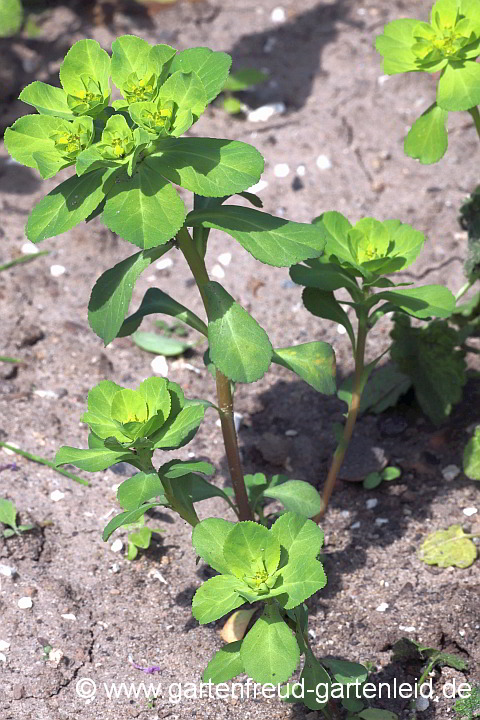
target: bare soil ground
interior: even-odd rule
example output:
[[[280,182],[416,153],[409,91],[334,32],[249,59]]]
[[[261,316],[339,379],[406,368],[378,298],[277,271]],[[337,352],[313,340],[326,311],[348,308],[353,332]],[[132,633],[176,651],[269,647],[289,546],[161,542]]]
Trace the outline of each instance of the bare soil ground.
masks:
[[[466,244],[457,222],[459,204],[478,182],[476,158],[478,139],[465,114],[452,116],[447,157],[436,166],[422,167],[404,156],[402,144],[407,127],[434,97],[434,78],[421,75],[384,78],[372,42],[386,21],[402,16],[426,17],[429,3],[411,0],[282,1],[287,21],[277,25],[270,17],[279,0],[207,0],[195,3],[181,2],[151,16],[127,13],[106,2],[102,17],[78,5],[54,7],[42,16],[43,36],[2,46],[2,52],[17,53],[19,88],[35,78],[53,81],[65,50],[79,38],[95,37],[108,49],[114,36],[128,32],[181,48],[199,44],[232,53],[235,67],[267,68],[271,80],[244,98],[252,108],[268,102],[284,102],[287,111],[259,124],[227,116],[220,107],[210,109],[194,129],[195,134],[252,142],[266,158],[265,187],[260,193],[267,211],[306,223],[324,210],[338,209],[354,221],[365,215],[400,218],[425,232],[429,240],[412,273],[425,282],[443,282],[455,291],[463,284],[462,265]],[[149,706],[144,698],[107,698],[103,682],[199,683],[204,666],[221,644],[218,622],[201,628],[190,613],[192,594],[210,571],[201,563],[196,567],[189,527],[166,512],[156,514],[149,524],[166,532],[132,564],[101,541],[101,530],[117,507],[114,488],[129,472],[123,467],[90,477],[90,488],[79,486],[49,469],[2,453],[1,467],[15,460],[18,469],[0,469],[0,495],[16,502],[22,521],[35,523],[35,531],[0,542],[0,563],[17,568],[15,578],[0,577],[0,639],[11,644],[0,667],[0,716],[6,720],[111,720],[175,718],[313,718],[302,706],[286,706],[274,699],[189,699],[173,705],[166,696]],[[478,387],[470,385],[445,427],[435,429],[410,402],[383,415],[362,417],[359,427],[365,454],[379,446],[390,462],[402,468],[402,479],[367,492],[358,484],[340,483],[325,521],[327,587],[310,600],[315,653],[373,663],[373,681],[415,681],[421,666],[391,662],[391,645],[403,635],[458,654],[470,663],[466,674],[445,669],[435,677],[438,695],[447,679],[480,680],[480,565],[462,571],[424,566],[415,553],[426,534],[456,522],[467,528],[471,522],[461,511],[480,504],[479,487],[461,475],[447,482],[440,471],[451,462],[459,466],[468,428],[478,417]],[[124,338],[105,348],[88,327],[86,310],[90,291],[98,275],[133,251],[96,221],[43,244],[50,255],[0,274],[1,354],[23,357],[28,364],[14,372],[4,364],[0,369],[0,438],[52,459],[59,445],[86,446],[86,429],[79,421],[89,388],[104,377],[132,387],[151,374],[151,358]],[[285,472],[321,487],[334,445],[332,425],[345,409],[338,399],[322,397],[276,365],[259,384],[238,387],[236,410],[244,415],[240,441],[246,471]],[[213,235],[207,263],[211,270],[221,252],[233,253],[224,282],[229,291],[264,325],[275,347],[318,338],[334,344],[339,379],[352,371],[348,342],[332,323],[316,320],[302,308],[300,288],[291,284],[287,271],[261,266],[230,238]],[[10,162],[0,147],[1,261],[18,256],[25,241],[24,224],[33,204],[56,184]],[[137,283],[132,306],[136,308],[148,286],[157,285],[200,313],[200,302],[179,253],[170,269],[147,272]],[[219,429],[211,412],[191,445],[179,452],[211,460],[217,467],[216,483],[228,483]],[[213,397],[214,390],[199,349],[186,358],[199,374],[169,360],[169,377],[183,386],[189,396]],[[390,325],[386,319],[375,327],[366,350],[371,359],[388,346]],[[452,701],[441,698],[419,716],[426,719],[453,717]],[[4,128],[26,109],[21,103],[3,98],[1,123]],[[88,677],[98,685],[96,699],[84,700],[76,694],[77,680]],[[409,716],[409,701],[385,698],[373,704]],[[215,514],[231,517],[220,502],[206,501],[198,509],[202,518]],[[42,657],[45,644],[64,652],[58,666]],[[130,663],[161,666],[159,674],[145,675]],[[279,178],[273,171],[279,163],[289,163],[289,175]],[[315,162],[320,154],[329,157],[331,167],[322,171]],[[17,602],[31,596],[33,608],[22,611]],[[51,276],[51,265],[64,265],[64,275]],[[55,504],[49,495],[59,489],[65,497]],[[365,506],[371,497],[379,501],[373,510]],[[35,390],[54,392],[42,397]]]

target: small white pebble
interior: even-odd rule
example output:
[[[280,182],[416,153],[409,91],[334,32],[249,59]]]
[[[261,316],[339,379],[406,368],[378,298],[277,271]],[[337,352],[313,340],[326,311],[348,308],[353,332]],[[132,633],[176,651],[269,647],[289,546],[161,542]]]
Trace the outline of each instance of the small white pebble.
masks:
[[[43,399],[58,399],[58,394],[53,391],[49,390],[35,390],[33,394]]]
[[[230,252],[226,252],[219,255],[218,258],[219,263],[225,267],[227,267],[230,263],[232,259],[232,255]]]
[[[284,178],[288,176],[290,172],[290,168],[288,164],[286,163],[279,163],[274,166],[274,175],[279,178]]]
[[[381,526],[389,523],[389,520],[386,518],[382,518],[380,517],[375,519],[375,523],[377,526]]]
[[[464,630],[460,630],[459,633],[460,636],[463,637],[465,636],[465,632]]]
[[[337,326],[337,333],[341,335],[342,335],[346,333],[346,329],[343,325],[339,324]]]
[[[369,498],[371,499],[367,499],[365,504],[367,509],[370,510],[374,509],[378,504],[378,499],[374,498]]]
[[[267,54],[271,53],[277,42],[276,38],[272,36],[271,36],[269,37],[268,37],[263,47],[263,51],[266,55]]]
[[[58,665],[62,659],[64,655],[64,653],[59,649],[53,649],[49,652],[48,659],[48,660],[56,665]]]
[[[441,472],[444,479],[448,481],[450,481],[454,479],[460,474],[460,470],[457,466],[452,464],[447,466],[443,468]]]
[[[358,529],[362,526],[361,525],[360,521],[357,521],[350,526],[352,530]]]
[[[76,621],[76,617],[75,614],[69,613],[65,613],[67,614],[62,614],[61,617],[66,620],[72,621]]]
[[[216,426],[221,427],[221,420],[219,419],[217,419],[215,423]]]
[[[271,103],[273,104],[268,104],[251,111],[247,115],[247,120],[251,122],[265,122],[269,120],[273,115],[277,114],[281,114],[285,113],[286,108],[284,103]]]
[[[285,10],[281,7],[275,7],[271,14],[271,18],[272,22],[277,23],[284,23],[286,20],[286,15]]]
[[[479,510],[475,507],[468,507],[463,509],[463,514],[469,517],[476,514],[478,511]]]
[[[17,573],[16,569],[14,567],[2,564],[0,564],[0,575],[7,577],[12,577],[16,575]]]
[[[383,86],[390,78],[390,76],[388,75],[382,75],[377,78],[377,81],[378,85]]]
[[[159,270],[164,270],[168,268],[173,266],[173,260],[170,258],[166,258],[159,260],[155,265],[156,269]]]
[[[309,629],[308,632],[309,636],[313,638],[314,639],[316,639],[316,634],[314,630],[313,629]]]
[[[331,168],[332,164],[329,158],[325,155],[322,154],[317,157],[316,163],[317,167],[321,170],[327,170]]]
[[[167,377],[168,375],[168,365],[165,356],[159,355],[154,358],[151,362],[151,367],[154,372],[162,376]]]
[[[405,632],[416,632],[416,628],[413,626],[407,626],[399,625],[399,629]]]
[[[418,712],[423,712],[429,708],[430,702],[428,698],[421,696],[415,699],[415,707]]]
[[[8,651],[10,647],[10,643],[6,641],[2,640],[0,640],[0,651]]]
[[[198,375],[202,375],[202,371],[198,368],[189,363],[184,362],[182,365],[183,368]]]
[[[50,274],[54,277],[58,277],[62,275],[66,272],[66,268],[64,266],[60,265],[52,265],[50,268]]]
[[[301,177],[305,176],[306,170],[305,165],[299,165],[296,170],[297,175],[300,177]]]
[[[111,548],[112,552],[116,553],[121,552],[123,548],[123,544],[122,540],[118,539],[117,539],[112,543]]]
[[[19,599],[17,604],[20,609],[30,609],[33,607],[33,603],[31,598],[29,597],[23,597]]]
[[[2,447],[3,451],[6,455],[15,455],[16,453],[12,450],[10,448],[4,447],[3,448]],[[19,448],[19,445],[14,442],[8,441],[7,441],[9,445],[13,446],[11,447]]]
[[[111,568],[111,572],[115,574],[118,574],[120,571],[120,566],[118,563],[114,563]]]
[[[111,486],[111,489],[115,494],[122,483],[116,483]]]
[[[348,510],[342,510],[340,513],[341,516],[346,519],[349,517],[350,513]]]
[[[21,250],[22,254],[27,255],[29,255],[38,254],[39,250],[34,244],[30,242],[26,242],[21,246]]]
[[[223,279],[225,276],[225,272],[221,266],[222,265],[216,264],[212,267],[210,274],[214,277],[218,279]]]
[[[366,13],[367,12],[365,8],[358,8],[357,10],[357,14],[361,16],[364,16]]]
[[[156,282],[157,279],[155,275],[151,274],[153,275],[150,275],[145,278],[147,282],[152,283]]]
[[[65,494],[59,490],[55,490],[50,494],[50,498],[53,502],[57,502],[61,500],[65,497]]]
[[[389,607],[388,603],[384,602],[382,602],[376,609],[376,611],[381,612],[385,612],[388,608]]]
[[[238,433],[241,427],[243,420],[243,414],[236,412],[234,412],[234,423],[236,432]]]
[[[248,188],[248,191],[252,193],[258,193],[260,192],[268,186],[268,182],[264,180],[260,180],[259,182],[252,186]]]
[[[6,656],[2,653],[0,653],[0,662],[6,662],[7,660]]]
[[[165,578],[160,571],[156,570],[157,569],[153,569],[149,572],[149,576],[154,577],[152,578],[157,579],[163,584],[168,584],[167,580]]]
[[[293,429],[288,429],[290,430],[285,431],[285,436],[290,437],[294,437],[298,435],[298,431],[297,431]]]

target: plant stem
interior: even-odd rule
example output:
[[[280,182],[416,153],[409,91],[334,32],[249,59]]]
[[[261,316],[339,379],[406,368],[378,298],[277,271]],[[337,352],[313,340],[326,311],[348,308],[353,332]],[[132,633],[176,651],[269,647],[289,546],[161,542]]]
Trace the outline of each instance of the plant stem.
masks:
[[[469,113],[472,117],[473,118],[476,130],[479,137],[480,139],[480,114],[477,106],[474,106],[468,110]]]
[[[248,502],[248,498],[244,481],[242,465],[239,452],[236,431],[234,422],[233,401],[230,383],[227,377],[217,369],[216,378],[217,400],[226,455],[240,521],[253,520],[253,515]],[[204,261],[199,254],[187,229],[183,227],[177,234],[176,239],[195,279],[208,317],[208,304],[204,287],[209,280]]]
[[[462,298],[473,285],[475,281],[469,281],[465,283],[455,295],[455,300],[458,302],[459,299]]]
[[[54,470],[58,473],[67,477],[82,485],[89,486],[89,483],[85,480],[63,469],[56,466],[54,462],[45,459],[27,452],[1,441],[0,442],[0,447],[4,447],[12,451],[21,456],[40,464],[46,465]]]
[[[368,330],[367,321],[367,311],[359,312],[357,339],[355,357],[355,368],[354,383],[352,391],[352,395],[342,439],[336,449],[333,458],[327,477],[323,493],[323,506],[321,511],[312,519],[316,522],[319,522],[326,512],[330,498],[334,489],[340,469],[343,463],[347,449],[351,439],[359,410],[363,386],[364,363],[366,339]]]

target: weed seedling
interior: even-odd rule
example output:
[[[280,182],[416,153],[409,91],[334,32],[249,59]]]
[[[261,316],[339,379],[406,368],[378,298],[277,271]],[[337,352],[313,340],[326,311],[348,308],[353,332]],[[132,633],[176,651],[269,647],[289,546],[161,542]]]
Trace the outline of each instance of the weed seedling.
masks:
[[[25,524],[17,525],[16,519],[17,517],[17,510],[13,502],[3,498],[0,498],[0,521],[5,527],[3,531],[3,537],[8,538],[14,535],[19,535],[34,528],[33,524]]]

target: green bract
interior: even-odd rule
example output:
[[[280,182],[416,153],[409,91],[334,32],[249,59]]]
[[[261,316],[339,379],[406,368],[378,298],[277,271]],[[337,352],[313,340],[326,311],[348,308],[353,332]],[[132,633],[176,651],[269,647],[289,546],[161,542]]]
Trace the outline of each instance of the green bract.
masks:
[[[430,23],[422,22],[408,18],[396,20],[385,26],[384,33],[376,38],[376,48],[383,57],[383,70],[388,75],[413,71],[440,72],[435,103],[414,123],[405,141],[405,152],[425,164],[437,162],[445,153],[448,143],[446,126],[448,111],[473,110],[480,102],[480,66],[476,61],[480,54],[480,7],[477,0],[439,0],[432,6]]]

